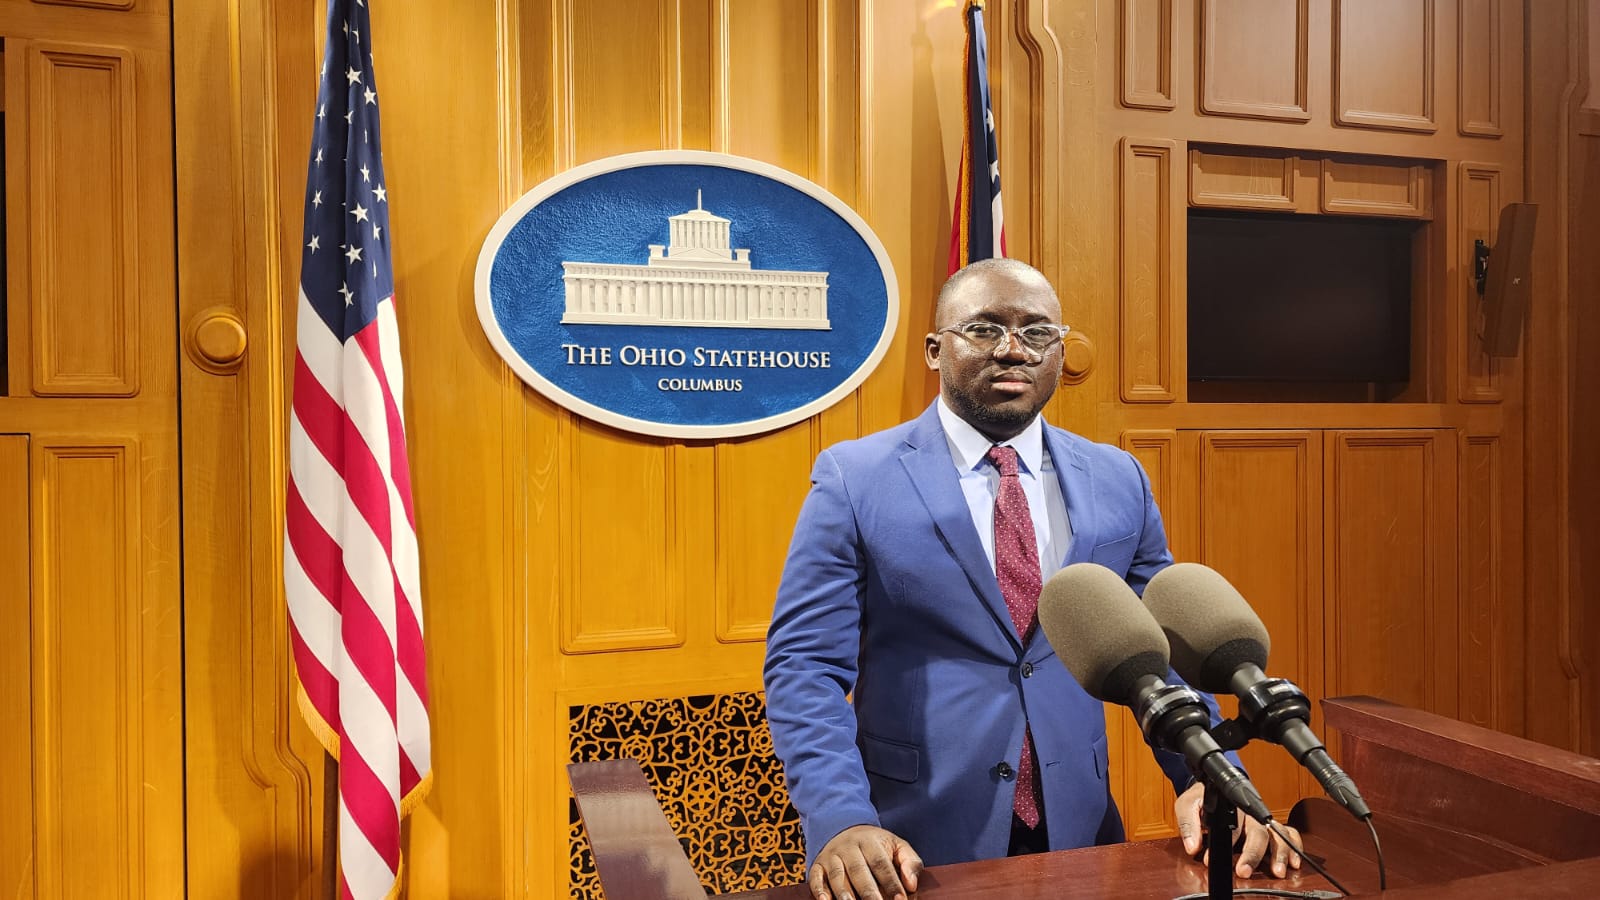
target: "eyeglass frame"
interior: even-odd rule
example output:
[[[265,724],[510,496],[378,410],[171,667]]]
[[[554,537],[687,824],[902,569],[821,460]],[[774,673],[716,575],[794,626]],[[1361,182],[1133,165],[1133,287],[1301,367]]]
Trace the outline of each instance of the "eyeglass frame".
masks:
[[[954,333],[981,350],[979,340],[967,334],[963,329],[971,325],[979,324],[1001,329],[1005,334],[996,338],[994,344],[988,351],[991,355],[998,352],[1003,348],[1009,349],[1014,336],[1018,346],[1031,356],[1036,356],[1041,359],[1053,347],[1062,342],[1071,329],[1067,325],[1045,322],[1034,322],[1014,327],[995,322],[983,320],[968,320],[937,329],[933,334],[938,335],[948,332]],[[1042,348],[1035,348],[1023,337],[1022,332],[1027,329],[1041,326],[1052,329],[1057,335]]]

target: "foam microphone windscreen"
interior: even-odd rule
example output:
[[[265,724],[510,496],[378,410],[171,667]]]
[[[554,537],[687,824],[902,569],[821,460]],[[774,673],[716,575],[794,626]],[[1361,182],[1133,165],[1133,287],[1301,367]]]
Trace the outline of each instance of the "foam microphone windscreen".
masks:
[[[1236,669],[1249,662],[1265,669],[1270,648],[1270,636],[1246,600],[1221,574],[1203,564],[1179,563],[1162,570],[1148,583],[1143,594],[1144,603],[1165,632],[1169,642],[1172,668],[1194,688],[1211,693],[1230,693],[1230,678]]]
[[[1091,696],[1106,701],[1130,706],[1138,678],[1144,675],[1167,676],[1168,645],[1162,629],[1122,578],[1104,566],[1079,562],[1056,573],[1042,589],[1038,610],[1038,623],[1067,669]]]

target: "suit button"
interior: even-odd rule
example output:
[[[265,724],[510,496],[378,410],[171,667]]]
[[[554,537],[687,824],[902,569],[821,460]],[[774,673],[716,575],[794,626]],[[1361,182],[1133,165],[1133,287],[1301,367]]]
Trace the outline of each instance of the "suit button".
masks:
[[[1011,781],[1015,774],[1013,769],[1008,762],[1002,761],[995,767],[995,771],[999,778],[1006,781]]]
[[[1021,668],[1021,675],[1024,679],[1031,678],[1034,672],[1033,664],[1025,662]]]

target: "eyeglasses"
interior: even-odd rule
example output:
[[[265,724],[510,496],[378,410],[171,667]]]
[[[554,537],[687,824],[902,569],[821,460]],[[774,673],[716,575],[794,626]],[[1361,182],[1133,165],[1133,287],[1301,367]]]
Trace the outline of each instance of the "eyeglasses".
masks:
[[[1002,342],[1009,348],[1009,335],[1016,335],[1023,349],[1035,355],[1042,355],[1062,339],[1070,330],[1069,326],[1046,323],[1034,323],[1019,327],[1010,327],[987,321],[970,321],[955,324],[939,329],[936,333],[954,332],[965,339],[980,351],[993,354],[1002,347]]]

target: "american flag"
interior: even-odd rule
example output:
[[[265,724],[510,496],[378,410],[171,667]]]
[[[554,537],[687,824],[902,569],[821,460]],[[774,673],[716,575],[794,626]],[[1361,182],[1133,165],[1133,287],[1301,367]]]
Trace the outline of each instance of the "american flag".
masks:
[[[1005,257],[1005,247],[997,139],[987,75],[987,44],[981,0],[969,0],[964,13],[966,29],[963,145],[952,222],[952,230],[948,272],[952,274],[972,262],[988,258]]]
[[[360,899],[393,897],[400,868],[400,821],[431,783],[430,737],[415,528],[402,410],[402,374],[391,268],[388,199],[380,149],[378,97],[372,62],[369,13],[363,0],[328,0],[326,51],[322,68],[306,195],[286,505],[285,586],[302,714],[339,766],[338,852],[340,897]]]

